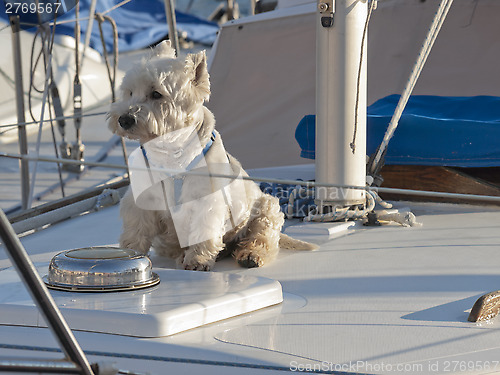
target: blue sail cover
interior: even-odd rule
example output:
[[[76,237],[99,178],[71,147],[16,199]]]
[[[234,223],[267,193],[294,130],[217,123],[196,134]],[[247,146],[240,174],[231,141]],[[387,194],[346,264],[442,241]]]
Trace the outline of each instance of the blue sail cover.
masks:
[[[500,97],[484,96],[464,97],[412,96],[407,104],[394,135],[389,144],[385,160],[387,165],[422,165],[468,167],[489,167],[500,166]],[[379,100],[367,108],[367,155],[373,154],[381,142],[399,100],[400,95],[392,95]],[[301,157],[315,159],[315,115],[308,115],[303,118],[297,127],[295,136],[302,150]]]
[[[144,48],[158,42],[168,34],[168,28],[166,18],[164,0],[130,1],[106,14],[114,19],[117,25],[119,41],[119,51],[122,52]],[[177,29],[187,34],[187,39],[210,46],[215,40],[219,25],[176,10]],[[86,32],[91,0],[79,0],[82,36]],[[96,50],[102,53],[102,45],[99,32],[99,28],[95,20],[91,36],[90,46]],[[99,0],[96,4],[96,13],[105,12],[121,2],[121,0]],[[111,26],[106,21],[103,26],[107,50],[111,52],[113,40]],[[74,36],[74,23],[56,25],[56,33]],[[73,9],[59,18],[58,21],[75,19],[75,10]],[[1,11],[0,16],[8,23],[8,18],[5,11]]]

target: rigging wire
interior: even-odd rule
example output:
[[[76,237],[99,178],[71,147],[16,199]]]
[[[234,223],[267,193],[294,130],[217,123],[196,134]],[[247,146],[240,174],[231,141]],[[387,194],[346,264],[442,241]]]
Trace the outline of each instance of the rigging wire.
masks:
[[[58,151],[56,136],[54,128],[53,119],[52,109],[51,106],[53,105],[52,102],[51,96],[49,94],[48,101],[49,107],[50,125],[52,141],[54,147],[54,151],[56,158],[59,158],[59,149]],[[65,196],[64,183],[62,175],[62,167],[61,163],[57,163],[57,166],[59,182],[60,187],[62,196],[64,198]]]
[[[42,34],[42,45],[41,50],[43,54],[43,58],[45,70],[45,77],[41,111],[36,146],[36,155],[38,155],[40,151],[42,130],[47,100],[49,92],[49,81],[51,76],[52,62],[52,52],[55,34],[55,27],[53,27],[50,39],[48,41],[47,31],[43,25],[38,28]],[[36,161],[32,175],[27,208],[31,207],[36,179],[38,170],[38,161]],[[30,105],[30,112],[32,116],[31,109],[31,102]],[[34,73],[32,71],[31,81]]]
[[[371,0],[370,5],[364,27],[361,43],[360,60],[358,70],[356,91],[355,110],[354,129],[352,142],[349,144],[354,155],[356,147],[356,142],[358,123],[358,118],[359,102],[361,82],[362,70],[363,63],[364,57],[364,52],[367,33],[368,28],[372,13],[376,9],[378,0]]]
[[[423,44],[406,85],[398,103],[383,139],[376,151],[370,158],[367,168],[369,174],[374,177],[378,175],[383,165],[383,161],[389,142],[393,135],[398,125],[399,121],[422,70],[444,22],[454,0],[442,0],[436,13]],[[380,182],[381,180],[377,178],[376,181]]]
[[[80,54],[80,42],[81,34],[79,21],[75,22],[75,74],[73,84],[73,112],[75,116],[74,121],[74,125],[76,132],[76,144],[73,145],[69,156],[78,159],[83,159],[84,146],[81,140],[81,131],[82,119],[81,115],[82,111],[82,87],[80,79],[80,64],[79,60]],[[77,20],[79,15],[79,3],[76,3],[75,8],[75,13]]]
[[[52,53],[54,42],[56,20],[54,20],[54,25],[52,29],[52,36],[50,41],[47,40],[47,29],[43,26],[38,27],[32,44],[30,60],[30,81],[28,93],[28,106],[30,115],[34,123],[43,126],[43,120],[37,120],[33,113],[33,91],[43,94],[44,90],[39,89],[35,86],[34,77],[41,58],[43,55],[43,60],[44,72],[46,72],[48,67],[47,55],[44,52],[46,43],[49,43],[48,49],[49,51],[48,58],[52,59]],[[51,93],[47,97],[49,116],[53,145],[56,158],[59,158],[59,154],[55,135],[53,122],[54,118],[52,112],[52,104],[57,109],[56,97],[53,104],[51,100],[51,95],[54,95],[54,90],[58,91],[54,80],[53,69],[51,68],[49,72],[50,82],[49,86]],[[65,198],[64,185],[62,177],[61,164],[57,163],[58,176],[62,195]],[[34,62],[35,51],[35,47],[38,37],[40,37],[41,48],[36,58]],[[37,154],[39,151],[39,147],[37,143]],[[29,194],[33,197],[33,191]]]
[[[0,125],[0,128],[9,128],[13,127],[22,126],[35,125],[39,123],[39,122],[40,121],[36,120],[34,121],[30,121],[17,124],[17,123],[2,125]],[[107,115],[107,112],[102,111],[104,112],[99,112],[84,114],[82,114],[82,117],[89,117]],[[75,118],[75,115],[68,115],[66,116],[58,116],[53,118],[54,121],[73,119]]]
[[[105,15],[110,12],[130,2],[132,0],[125,0],[108,9],[103,12],[100,13],[103,15]]]
[[[96,13],[95,17],[98,23],[103,50],[103,53],[107,70],[111,88],[112,102],[113,104],[116,99],[115,89],[116,85],[116,74],[118,63],[118,32],[116,22],[110,17],[101,13]],[[102,25],[105,21],[109,22],[112,28],[113,36],[113,71],[111,72],[107,49],[105,41],[104,36]],[[121,146],[124,159],[126,165],[128,166],[128,159],[126,145],[123,137],[120,137]]]

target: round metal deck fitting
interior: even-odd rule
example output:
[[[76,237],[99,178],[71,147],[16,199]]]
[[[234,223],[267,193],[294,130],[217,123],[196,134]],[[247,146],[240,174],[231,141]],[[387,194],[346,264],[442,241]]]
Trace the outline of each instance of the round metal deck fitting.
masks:
[[[79,292],[104,292],[133,290],[157,285],[160,281],[158,275],[152,271],[152,264],[149,258],[135,250],[107,247],[89,247],[64,251],[54,256],[49,265],[48,275],[43,278],[49,288],[66,291]]]

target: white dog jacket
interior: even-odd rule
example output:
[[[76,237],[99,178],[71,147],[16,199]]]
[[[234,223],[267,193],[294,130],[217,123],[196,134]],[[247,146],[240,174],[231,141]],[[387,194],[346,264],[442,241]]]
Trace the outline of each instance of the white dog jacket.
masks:
[[[204,212],[221,208],[227,210],[227,214],[218,215],[225,223],[204,223],[204,226],[217,225],[224,225],[227,232],[248,217],[248,210],[243,203],[242,194],[246,194],[244,181],[241,179],[243,170],[232,166],[229,161],[223,145],[215,130],[206,145],[202,146],[194,127],[186,127],[153,139],[132,152],[129,158],[130,179],[133,196],[137,207],[148,210],[169,210],[172,217],[180,244],[183,247],[211,239],[213,234],[221,231],[193,230],[190,219],[193,210]],[[224,178],[213,176],[214,174],[228,176]]]

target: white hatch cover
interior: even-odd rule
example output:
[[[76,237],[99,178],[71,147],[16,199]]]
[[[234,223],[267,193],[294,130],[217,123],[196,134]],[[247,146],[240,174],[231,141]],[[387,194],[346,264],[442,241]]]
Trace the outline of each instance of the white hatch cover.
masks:
[[[55,290],[50,291],[71,328],[76,330],[143,337],[155,337],[166,336],[277,304],[283,301],[281,285],[278,281],[257,277],[237,274],[166,269],[154,269],[162,281],[156,286],[140,290],[100,293],[79,293]],[[0,270],[0,324],[40,327],[47,327],[13,268]],[[42,276],[47,273],[48,263],[36,265]]]

